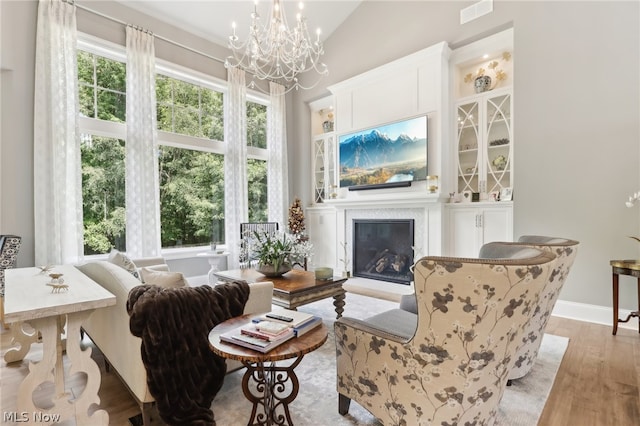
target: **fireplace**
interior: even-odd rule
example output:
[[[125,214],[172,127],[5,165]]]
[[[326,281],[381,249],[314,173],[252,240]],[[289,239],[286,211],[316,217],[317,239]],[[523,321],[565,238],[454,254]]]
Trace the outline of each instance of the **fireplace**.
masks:
[[[414,228],[414,219],[353,219],[353,237],[352,241],[353,247],[353,276],[409,285],[412,280],[412,274],[409,269],[413,262]]]

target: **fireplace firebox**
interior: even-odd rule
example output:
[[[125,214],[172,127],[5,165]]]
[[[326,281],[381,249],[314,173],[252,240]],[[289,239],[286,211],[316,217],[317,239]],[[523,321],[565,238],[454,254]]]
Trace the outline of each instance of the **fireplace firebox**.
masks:
[[[372,219],[353,219],[353,237],[352,241],[353,251],[352,255],[354,276],[409,285],[413,278],[409,267],[413,264],[414,227],[414,219],[388,219],[384,220]]]

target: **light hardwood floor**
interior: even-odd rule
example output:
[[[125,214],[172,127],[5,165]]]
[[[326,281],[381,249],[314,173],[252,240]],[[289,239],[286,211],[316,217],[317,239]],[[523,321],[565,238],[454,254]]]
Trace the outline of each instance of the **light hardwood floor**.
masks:
[[[570,342],[539,423],[542,426],[590,426],[640,426],[640,333],[634,330],[619,329],[617,336],[611,336],[611,327],[554,317],[552,317],[547,328],[549,333],[570,338]],[[105,372],[100,351],[94,350],[92,355],[98,362],[103,372],[103,378],[100,391],[101,407],[109,411],[111,425],[128,425],[128,418],[140,413],[138,407],[126,389],[114,374]],[[2,412],[15,410],[16,398],[15,394],[22,379],[28,372],[27,361],[6,365],[3,358],[0,366],[1,398]],[[82,392],[82,377],[68,380],[68,392],[77,393]],[[10,332],[3,329],[1,333],[1,355],[6,351],[10,343]],[[42,353],[36,344],[28,355],[26,360],[37,361]],[[52,390],[52,386],[44,386],[34,398],[37,402],[44,400],[47,393]],[[86,338],[85,343],[91,345]]]

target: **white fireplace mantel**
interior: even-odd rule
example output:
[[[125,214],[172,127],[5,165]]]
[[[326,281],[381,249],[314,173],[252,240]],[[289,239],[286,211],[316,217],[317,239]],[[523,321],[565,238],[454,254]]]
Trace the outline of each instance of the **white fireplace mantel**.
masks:
[[[360,194],[361,190],[357,193],[353,191],[350,198],[346,198],[328,199],[324,201],[324,205],[331,206],[338,209],[375,208],[383,206],[388,207],[421,207],[445,202],[448,200],[438,193],[410,192],[403,192],[385,193],[383,198],[379,194],[373,195]]]
[[[335,235],[334,247],[335,253],[322,259],[334,259],[326,265],[332,264],[337,275],[343,272],[345,255],[350,273],[352,268],[352,257],[353,219],[414,219],[414,245],[416,258],[428,255],[441,255],[443,251],[443,214],[446,198],[437,193],[431,194],[424,192],[399,192],[386,192],[384,198],[374,194],[370,195],[357,193],[348,198],[326,200],[322,207],[318,207],[315,213],[324,215],[324,225],[318,224],[314,229],[320,228],[330,223]],[[356,277],[348,280],[344,287],[350,291],[396,301],[400,294],[413,291],[410,286],[363,278]],[[325,242],[326,234],[318,234],[316,240]],[[345,242],[347,246],[346,253],[344,247]]]

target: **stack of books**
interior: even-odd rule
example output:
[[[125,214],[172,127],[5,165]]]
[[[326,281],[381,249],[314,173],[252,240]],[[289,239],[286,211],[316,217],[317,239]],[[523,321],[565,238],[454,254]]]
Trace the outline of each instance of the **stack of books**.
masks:
[[[235,344],[265,353],[271,350],[294,337],[299,337],[319,326],[322,322],[321,318],[310,314],[294,311],[284,309],[280,309],[260,316],[253,319],[251,323],[237,328],[220,335],[220,340],[226,342]]]

